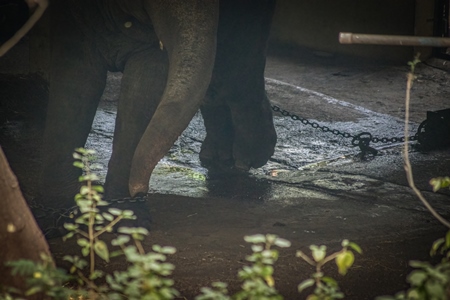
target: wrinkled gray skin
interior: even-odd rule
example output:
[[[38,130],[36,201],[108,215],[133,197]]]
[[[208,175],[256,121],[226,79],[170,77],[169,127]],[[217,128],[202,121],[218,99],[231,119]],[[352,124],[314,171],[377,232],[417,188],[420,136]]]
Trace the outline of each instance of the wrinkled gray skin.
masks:
[[[112,153],[105,184],[105,199],[147,193],[151,173],[158,162],[167,152],[201,106],[207,132],[200,156],[204,165],[245,169],[263,166],[273,153],[276,139],[271,110],[264,88],[265,49],[275,0],[183,0],[69,0],[50,2],[52,48],[50,82],[50,95],[43,151],[43,170],[40,185],[40,202],[51,207],[66,207],[78,190],[77,179],[79,173],[72,165],[74,148],[85,145],[99,101],[105,86],[107,71],[123,71]],[[160,40],[164,48],[160,50]]]

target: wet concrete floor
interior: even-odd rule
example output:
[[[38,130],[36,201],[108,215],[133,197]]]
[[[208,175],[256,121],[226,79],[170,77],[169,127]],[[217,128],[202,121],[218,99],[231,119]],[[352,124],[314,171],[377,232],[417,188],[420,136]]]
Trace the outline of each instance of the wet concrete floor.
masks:
[[[403,168],[402,147],[401,143],[380,143],[371,145],[378,150],[378,155],[361,159],[358,148],[353,147],[350,139],[324,132],[274,113],[277,132],[279,137],[275,154],[267,165],[250,173],[218,178],[199,165],[198,153],[205,134],[199,113],[154,172],[151,181],[150,201],[145,204],[152,215],[154,222],[150,237],[145,243],[147,249],[154,243],[175,246],[178,250],[171,260],[177,265],[174,277],[183,296],[191,300],[201,287],[219,280],[229,282],[232,291],[238,287],[237,270],[244,265],[250,247],[243,242],[243,235],[258,233],[274,233],[294,243],[289,250],[282,250],[275,278],[278,288],[287,299],[304,299],[305,295],[297,295],[296,285],[312,273],[312,269],[295,257],[295,249],[307,250],[309,244],[325,244],[338,251],[341,239],[347,238],[363,246],[364,254],[356,257],[356,265],[345,278],[337,276],[334,266],[325,269],[341,282],[348,299],[372,299],[377,295],[392,293],[405,287],[405,277],[409,271],[407,263],[409,259],[426,259],[432,242],[447,230],[434,219],[408,187]],[[367,131],[378,137],[399,137],[404,134],[402,116],[406,67],[371,64],[363,67],[319,58],[305,62],[298,58],[272,56],[268,59],[266,89],[273,103],[311,121],[352,135]],[[39,168],[37,151],[41,127],[28,126],[25,120],[10,120],[2,125],[1,144],[26,194],[33,194],[37,173],[29,166]],[[449,218],[450,195],[448,191],[433,193],[428,183],[429,178],[450,175],[450,154],[448,148],[424,153],[413,149],[409,152],[417,185],[439,213]],[[117,95],[120,89],[120,74],[111,74],[87,146],[98,151],[98,162],[106,166],[111,150]],[[413,135],[426,111],[450,107],[448,97],[450,87],[449,72],[422,65],[422,76],[428,76],[414,89],[422,98],[414,103],[411,131]],[[49,241],[56,259],[74,251],[70,244],[63,244],[58,238]],[[109,270],[123,268],[123,261],[103,266]],[[436,92],[436,84],[444,91]]]

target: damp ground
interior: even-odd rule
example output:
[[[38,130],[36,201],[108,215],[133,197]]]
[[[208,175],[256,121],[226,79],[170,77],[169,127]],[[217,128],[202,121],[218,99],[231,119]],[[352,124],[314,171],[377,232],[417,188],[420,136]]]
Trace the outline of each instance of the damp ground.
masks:
[[[196,115],[190,125],[155,170],[151,180],[150,200],[145,205],[153,220],[150,236],[145,241],[146,250],[153,244],[176,246],[178,252],[169,259],[177,266],[173,275],[177,288],[186,299],[193,299],[201,287],[216,281],[229,282],[231,292],[238,288],[237,271],[246,264],[245,257],[251,250],[242,238],[246,235],[260,233],[274,233],[293,242],[290,248],[280,250],[280,258],[275,267],[276,286],[286,299],[304,299],[306,295],[297,293],[297,284],[315,271],[295,256],[296,250],[308,251],[309,244],[325,244],[330,251],[338,250],[343,239],[349,239],[363,247],[364,255],[357,255],[355,265],[345,277],[338,275],[333,264],[324,269],[338,279],[347,299],[374,299],[376,295],[392,294],[406,287],[405,277],[411,271],[407,262],[412,259],[428,260],[431,243],[447,231],[426,210],[408,186],[404,172],[401,142],[371,144],[378,152],[376,156],[368,155],[362,158],[358,147],[352,146],[352,139],[320,130],[274,112],[276,128],[279,138],[274,156],[265,166],[245,174],[214,176],[200,165],[198,153],[205,134],[200,113]],[[274,104],[313,123],[352,135],[366,131],[379,138],[401,137],[403,133],[404,100],[408,68],[406,64],[395,65],[319,56],[309,53],[282,55],[278,53],[269,56],[266,71],[266,87],[268,95]],[[1,67],[0,85],[3,92],[0,142],[27,198],[32,198],[38,174],[40,138],[42,134],[42,116],[40,108],[45,101],[45,85],[38,78],[16,74]],[[449,108],[450,77],[446,61],[432,59],[418,66],[412,96],[410,134],[414,135],[419,125],[426,117],[426,112]],[[416,184],[440,214],[450,218],[450,195],[448,191],[433,193],[428,183],[431,177],[450,175],[450,149],[421,152],[412,145],[410,153]],[[110,153],[117,98],[120,88],[120,73],[111,73],[87,146],[97,150],[99,162],[106,167]],[[59,239],[50,239],[50,248],[59,263],[64,255],[76,253],[73,243],[64,243]],[[108,271],[126,268],[123,260],[101,266]]]

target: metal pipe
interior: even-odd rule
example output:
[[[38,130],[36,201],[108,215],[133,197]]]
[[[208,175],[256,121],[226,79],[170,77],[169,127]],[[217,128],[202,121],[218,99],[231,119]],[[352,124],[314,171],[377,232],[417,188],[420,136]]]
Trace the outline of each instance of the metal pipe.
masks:
[[[352,33],[344,32],[340,32],[339,35],[339,42],[342,44],[368,44],[383,45],[406,46],[417,46],[446,47],[450,47],[450,38],[429,37],[417,36],[384,35],[366,34]]]

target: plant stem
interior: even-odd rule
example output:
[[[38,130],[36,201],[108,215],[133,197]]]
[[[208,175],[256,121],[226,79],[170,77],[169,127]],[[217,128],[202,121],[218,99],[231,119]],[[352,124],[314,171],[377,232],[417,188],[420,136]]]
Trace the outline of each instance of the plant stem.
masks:
[[[99,236],[107,231],[107,229],[114,227],[114,225],[118,223],[119,221],[123,219],[123,217],[122,216],[118,216],[115,220],[112,221],[101,230],[94,234],[94,238],[98,238]]]
[[[407,85],[405,101],[405,119],[404,134],[405,138],[403,155],[405,164],[404,167],[409,185],[418,197],[423,204],[437,220],[450,229],[450,223],[437,213],[434,209],[425,198],[418,188],[415,185],[410,161],[408,152],[409,150],[408,138],[409,130],[409,121],[410,93],[414,77],[413,71],[415,70],[413,65],[412,71],[408,73],[407,78]]]
[[[141,242],[139,240],[135,240],[135,244],[140,254],[143,255],[145,254],[145,250],[144,249]]]
[[[91,212],[89,212],[89,221],[88,230],[90,250],[90,274],[94,274],[93,273],[95,269],[95,262],[94,241],[94,230],[95,216],[95,212],[96,204],[92,197],[92,184],[91,180],[87,180],[88,193],[87,194],[87,200],[90,201],[91,205]],[[86,162],[86,172],[89,176],[90,175],[90,171],[88,162]]]

